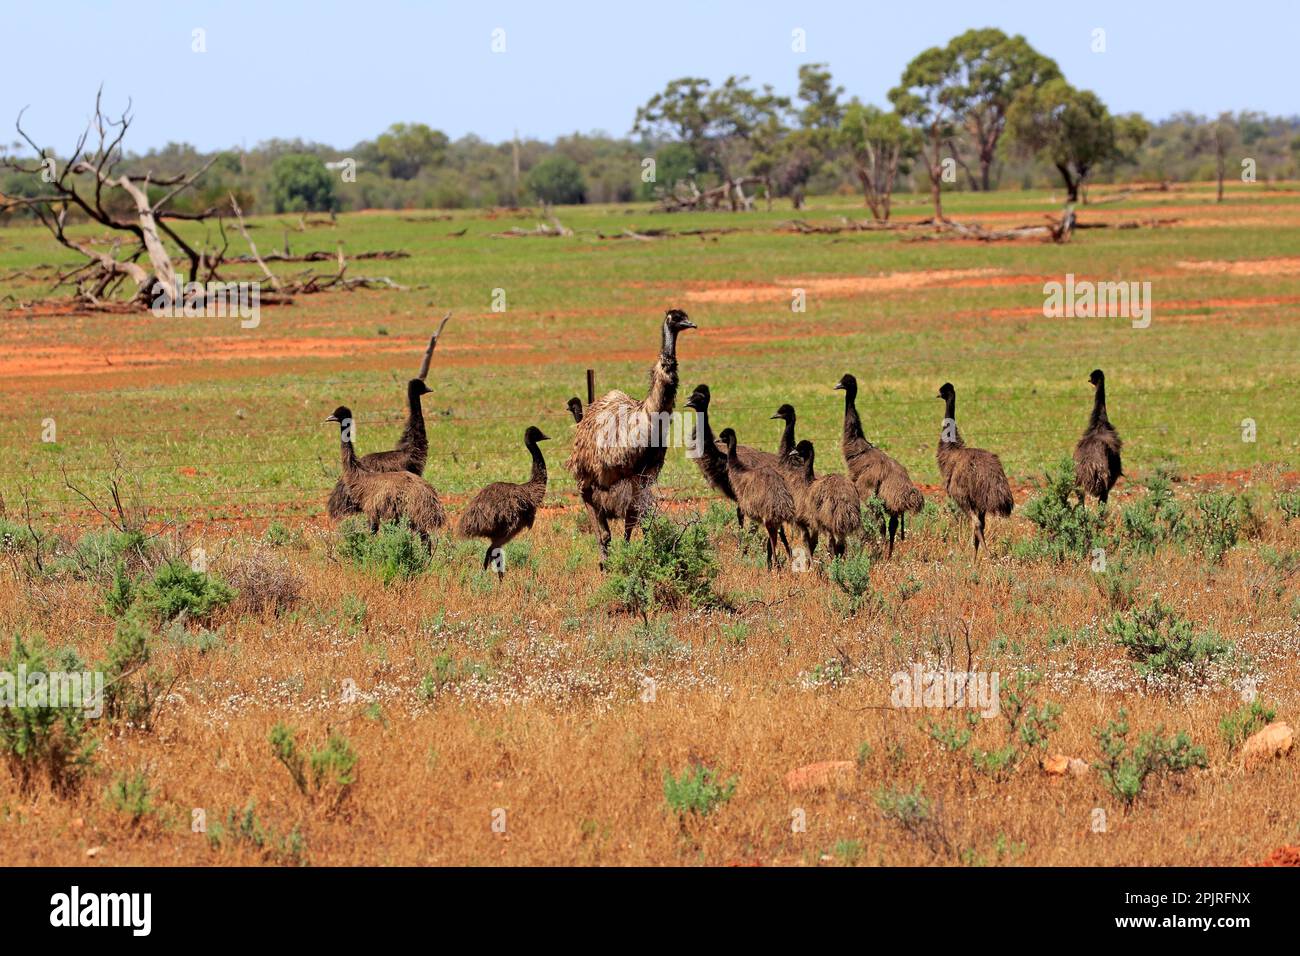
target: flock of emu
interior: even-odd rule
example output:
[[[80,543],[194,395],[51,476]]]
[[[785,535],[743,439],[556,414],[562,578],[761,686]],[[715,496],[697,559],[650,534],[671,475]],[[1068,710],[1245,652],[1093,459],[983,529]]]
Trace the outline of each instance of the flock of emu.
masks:
[[[794,560],[786,529],[797,529],[810,559],[823,536],[833,557],[844,556],[850,536],[862,530],[862,501],[879,497],[887,516],[888,555],[892,556],[896,535],[906,538],[906,514],[920,512],[924,499],[904,466],[867,440],[856,406],[857,380],[846,373],[833,388],[846,393],[841,448],[847,474],[815,473],[815,447],[807,440],[795,441],[796,410],[783,403],[771,418],[784,422],[776,453],[738,444],[736,430],[727,427],[715,436],[709,423],[710,389],[701,383],[684,404],[696,413],[689,444],[699,452],[695,460],[708,484],[734,504],[742,532],[746,518],[767,530],[767,567],[777,567],[779,545]],[[625,540],[654,506],[654,489],[668,450],[658,425],[673,413],[678,389],[677,338],[682,331],[696,328],[684,311],[672,309],[665,314],[659,358],[651,371],[649,392],[641,401],[614,389],[585,407],[576,397],[567,402],[576,424],[574,447],[567,464],[595,528],[604,568],[611,538],[610,520],[623,520]],[[420,398],[430,391],[424,378],[445,319],[429,343],[419,375],[407,384],[408,417],[395,449],[357,457],[352,440],[352,412],[342,405],[326,420],[340,425],[342,473],[327,502],[331,520],[363,513],[374,532],[383,522],[405,520],[426,542],[446,524],[447,515],[435,489],[421,477],[429,451]],[[1009,482],[997,454],[966,445],[956,424],[956,390],[945,382],[936,396],[946,402],[936,458],[947,496],[972,519],[975,557],[983,543],[987,515],[1010,516],[1014,502]],[[493,482],[478,492],[459,517],[459,534],[488,540],[483,566],[504,574],[503,546],[532,526],[547,487],[547,466],[538,444],[549,437],[531,425],[523,436],[533,464],[528,482]],[[1074,452],[1078,493],[1105,501],[1121,473],[1121,439],[1107,417],[1104,374],[1094,369],[1089,379],[1095,390],[1091,419]]]

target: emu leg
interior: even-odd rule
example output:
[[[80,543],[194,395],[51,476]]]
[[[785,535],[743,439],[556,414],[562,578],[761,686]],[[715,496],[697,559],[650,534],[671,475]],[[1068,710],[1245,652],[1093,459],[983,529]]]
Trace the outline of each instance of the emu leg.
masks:
[[[605,569],[608,556],[609,543],[612,536],[609,526],[608,517],[601,510],[596,508],[588,492],[584,491],[583,499],[589,514],[596,528],[596,534],[600,555],[600,565],[601,571]]]
[[[898,528],[900,519],[898,515],[892,514],[889,516],[888,537],[887,558],[892,558],[892,554],[896,532]]]
[[[775,526],[768,526],[767,559],[767,568],[770,572],[775,566],[775,560],[778,542],[777,534],[777,530]]]
[[[899,515],[899,530],[900,532],[899,541],[906,541],[905,518],[906,512],[904,512]]]
[[[792,550],[786,534],[784,526],[783,525],[778,528],[778,532],[780,541],[787,553],[788,560],[793,560]]]
[[[977,518],[974,533],[975,557],[978,560],[980,547],[984,544],[984,531],[986,518],[984,512],[979,512]]]

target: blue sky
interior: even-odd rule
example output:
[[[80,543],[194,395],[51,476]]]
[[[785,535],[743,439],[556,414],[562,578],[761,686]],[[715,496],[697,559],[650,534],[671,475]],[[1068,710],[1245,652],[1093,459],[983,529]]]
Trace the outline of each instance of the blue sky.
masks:
[[[1115,112],[1139,111],[1156,120],[1183,109],[1208,114],[1245,108],[1285,115],[1300,113],[1295,49],[1300,29],[1300,1],[1282,0],[1226,5],[1101,0],[1083,6],[1057,2],[955,3],[678,2],[653,0],[634,3],[328,2],[70,2],[9,4],[0,16],[5,78],[0,87],[0,144],[13,141],[12,118],[28,104],[25,125],[38,141],[66,151],[87,118],[101,82],[109,108],[120,110],[130,96],[136,118],[126,146],[136,151],[181,140],[208,150],[294,136],[346,148],[398,121],[422,121],[455,137],[471,132],[496,142],[514,134],[545,138],[576,131],[627,134],[637,106],[674,77],[697,74],[718,81],[736,72],[792,93],[799,64],[825,61],[848,93],[880,104],[911,56],[970,27],[993,26],[1026,36],[1038,49],[1056,59],[1071,83],[1095,90]],[[192,52],[192,30],[206,30],[206,53]],[[805,30],[807,53],[791,51],[793,30]],[[1105,30],[1106,52],[1092,53],[1093,29]],[[492,31],[504,29],[506,52],[492,53]]]

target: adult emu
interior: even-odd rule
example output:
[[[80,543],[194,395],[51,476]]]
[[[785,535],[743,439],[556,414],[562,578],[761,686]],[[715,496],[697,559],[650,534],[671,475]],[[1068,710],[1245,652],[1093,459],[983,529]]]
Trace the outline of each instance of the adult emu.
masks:
[[[650,375],[650,387],[645,400],[635,400],[622,391],[612,390],[588,406],[576,427],[574,449],[566,464],[575,479],[583,501],[595,524],[603,568],[607,559],[610,539],[609,518],[621,516],[613,506],[622,507],[625,540],[629,538],[644,512],[653,505],[653,489],[666,458],[666,435],[678,387],[676,344],[679,333],[696,327],[683,310],[668,309],[661,330],[661,353]]]

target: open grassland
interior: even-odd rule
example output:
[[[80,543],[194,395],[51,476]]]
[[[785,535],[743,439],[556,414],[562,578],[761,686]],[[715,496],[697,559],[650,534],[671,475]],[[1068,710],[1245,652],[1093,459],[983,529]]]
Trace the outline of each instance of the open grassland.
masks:
[[[105,607],[114,564],[65,560],[101,523],[63,476],[101,501],[114,453],[135,478],[157,539],[125,569],[146,581],[166,548],[203,546],[213,575],[246,584],[233,603],[179,622],[147,621],[150,663],[122,683],[156,680],[161,699],[147,732],[120,715],[93,721],[94,763],[71,794],[0,772],[0,863],[617,864],[1246,864],[1300,841],[1300,783],[1295,754],[1247,772],[1218,724],[1241,707],[1246,685],[1294,727],[1300,708],[1300,521],[1294,520],[1300,428],[1295,386],[1300,367],[1300,193],[1262,185],[1234,189],[1220,206],[1207,187],[1143,193],[1080,211],[1083,222],[1178,219],[1159,228],[1081,230],[1070,245],[920,241],[899,233],[797,234],[776,229],[791,211],[665,216],[613,207],[559,210],[574,238],[493,238],[537,221],[529,212],[360,214],[299,233],[287,219],[256,217],[259,249],[330,250],[405,249],[411,258],[350,264],[349,274],[388,275],[409,291],[321,295],[264,310],[256,330],[229,319],[175,319],[14,308],[0,317],[0,383],[10,422],[0,439],[0,490],[12,528],[49,532],[49,567],[35,568],[22,540],[4,547],[0,635],[36,635],[91,662],[110,658],[126,617]],[[905,463],[932,503],[890,561],[876,560],[857,602],[825,572],[767,574],[758,548],[739,549],[736,532],[680,450],[670,454],[660,487],[674,521],[700,512],[717,557],[720,604],[617,613],[596,569],[596,547],[563,468],[572,427],[563,406],[594,367],[598,386],[642,394],[664,308],[677,306],[699,324],[679,341],[682,386],[711,385],[715,428],[734,426],[743,442],[774,447],[776,405],[794,403],[822,470],[839,470],[840,374],[857,375],[866,433]],[[505,581],[481,572],[478,544],[440,541],[426,571],[388,583],[342,556],[322,506],[337,473],[337,432],[320,421],[341,402],[358,412],[360,451],[391,447],[402,417],[403,388],[438,317],[454,312],[429,374],[430,478],[456,515],[467,494],[489,481],[527,476],[522,430],[535,423],[550,435],[551,494],[533,532],[510,547]],[[1024,509],[1047,467],[1069,452],[1087,420],[1092,368],[1106,369],[1110,414],[1125,439],[1125,473],[1104,521],[1108,571],[1094,571],[1087,556],[1044,557]],[[966,440],[1000,453],[1017,492],[1017,514],[991,525],[989,558],[972,563],[966,528],[945,510],[933,452],[943,408],[933,395],[948,379],[957,385]],[[1130,803],[1100,773],[1046,775],[1038,763],[1053,753],[1101,763],[1098,731],[1124,708],[1131,734],[1188,732],[1206,766],[1151,776]],[[1001,674],[1004,710],[959,746],[965,711],[891,707],[891,676],[914,665]],[[1171,675],[1143,678],[1115,629],[1156,597],[1229,650]],[[1153,320],[1043,318],[1043,282],[1075,277],[1152,283]],[[971,757],[1021,739],[1006,696],[1015,675],[1042,674],[1033,700],[1061,708],[1045,747],[1016,746],[1012,768],[992,771]],[[0,293],[9,305],[45,294],[24,272],[62,259],[39,229],[0,229]],[[1125,520],[1163,464],[1183,479],[1172,486],[1188,526],[1143,548]],[[952,196],[948,215],[998,226],[1034,223],[1057,208],[1045,192]],[[1233,545],[1217,561],[1200,505],[1215,491],[1250,500]],[[817,198],[797,217],[813,224],[862,215],[852,198]],[[277,724],[292,726],[305,761],[301,787],[270,741]],[[669,801],[664,775],[679,780],[695,766],[712,770],[720,793],[701,787]],[[846,761],[821,785],[790,789],[787,771],[824,760]],[[661,228],[707,232],[665,239],[599,238]],[[250,607],[250,596],[283,593],[282,608]],[[919,200],[898,207],[902,219],[925,215]],[[793,290],[806,290],[807,311],[791,312]],[[41,442],[44,419],[54,419],[58,441]],[[491,311],[493,289],[505,290],[506,312]]]

